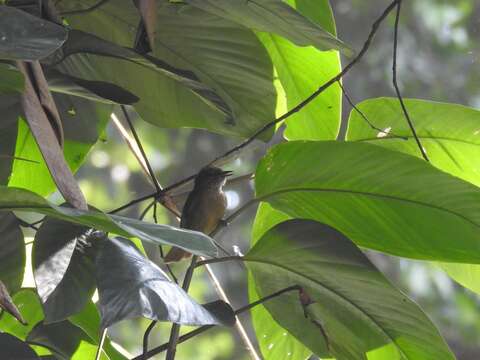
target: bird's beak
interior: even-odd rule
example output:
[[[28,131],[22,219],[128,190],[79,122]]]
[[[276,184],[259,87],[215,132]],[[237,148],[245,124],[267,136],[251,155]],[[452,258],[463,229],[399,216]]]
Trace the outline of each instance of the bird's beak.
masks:
[[[223,171],[222,174],[223,176],[227,177],[232,175],[233,173],[233,171]]]

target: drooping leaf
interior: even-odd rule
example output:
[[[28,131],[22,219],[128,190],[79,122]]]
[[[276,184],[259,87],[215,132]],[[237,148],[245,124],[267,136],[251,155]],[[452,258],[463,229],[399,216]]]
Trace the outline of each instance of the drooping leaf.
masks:
[[[69,96],[62,94],[54,94],[54,99],[63,120],[62,126],[64,130],[64,142],[63,155],[73,173],[80,167],[89,151],[103,132],[110,117],[112,106],[106,104],[94,103],[78,97]],[[15,152],[16,159],[14,161],[12,175],[8,186],[25,188],[43,195],[47,195],[55,189],[55,185],[31,132],[24,120],[20,119],[18,127],[18,133]],[[12,110],[12,115],[16,120],[21,109],[15,114]],[[25,161],[20,159],[27,159],[32,161]],[[35,172],[35,177],[30,176]]]
[[[69,74],[91,80],[101,80],[114,83],[136,94],[142,100],[134,107],[144,120],[163,127],[189,127],[204,128],[221,134],[247,137],[274,117],[275,101],[275,90],[273,86],[273,67],[267,53],[252,31],[240,25],[188,5],[161,1],[157,7],[158,27],[154,55],[158,59],[195,75],[204,83],[215,90],[233,112],[233,117],[227,117],[207,104],[181,84],[161,74],[153,74],[150,70],[112,59],[95,56],[79,61]],[[138,13],[130,0],[114,3],[105,3],[101,11],[67,18],[74,28],[89,32],[114,43],[130,47],[134,40],[130,28],[125,24],[137,24],[139,20]],[[79,2],[74,0],[63,1],[58,5],[64,10],[68,9]],[[181,119],[176,116],[179,112],[183,113]],[[269,138],[270,134],[265,134],[264,139]]]
[[[16,210],[31,211],[51,216],[58,219],[94,228],[101,231],[110,232],[124,236],[138,237],[139,239],[158,244],[164,244],[179,247],[195,254],[207,256],[216,256],[217,252],[216,247],[211,238],[202,233],[185,229],[181,229],[166,225],[160,225],[114,215],[108,215],[98,211],[83,211],[54,205],[38,195],[32,192],[23,189],[0,186],[0,210]]]
[[[259,38],[267,49],[273,62],[286,95],[288,108],[293,108],[307,98],[323,84],[339,73],[341,69],[339,53],[332,51],[327,52],[318,50],[312,47],[299,47],[288,40],[277,35],[265,33],[257,33]],[[287,126],[284,135],[290,140],[334,140],[338,134],[341,118],[341,90],[338,84],[334,84],[321,94],[306,107],[286,120]],[[288,3],[293,6],[302,14],[329,31],[335,35],[335,23],[332,11],[328,0],[289,0]]]
[[[409,114],[411,118],[420,141],[428,156],[431,164],[444,171],[480,186],[480,176],[477,170],[480,153],[480,111],[472,108],[457,104],[442,103],[416,99],[404,99]],[[383,131],[372,129],[355,109],[350,112],[347,140],[367,142],[418,157],[422,156],[403,114],[397,98],[375,98],[363,101],[356,106],[375,127]],[[407,138],[408,140],[403,139],[398,136]]]
[[[11,296],[14,304],[18,308],[27,324],[26,326],[17,321],[12,315],[3,312],[0,317],[0,331],[7,332],[17,337],[22,340],[25,340],[28,334],[34,326],[36,324],[43,319],[43,313],[39,298],[34,289],[22,289]]]
[[[138,97],[126,90],[114,84],[100,81],[90,81],[64,74],[57,70],[53,69],[49,69],[45,73],[48,83],[49,88],[51,91],[80,97],[90,100],[110,104],[122,104],[129,105],[139,101]]]
[[[22,107],[25,113],[25,117],[51,174],[56,184],[59,191],[68,203],[79,209],[87,209],[87,204],[82,192],[71,171],[63,155],[62,147],[63,145],[63,129],[60,128],[60,117],[55,104],[47,86],[48,86],[39,63],[35,62],[29,64],[18,62],[19,68],[26,77],[25,90],[21,97]]]
[[[180,287],[169,279],[167,275],[151,261],[142,256],[133,243],[123,238],[113,238],[102,242],[96,262],[96,273],[99,296],[99,306],[102,320],[101,327],[106,328],[119,321],[143,316],[150,319],[160,321],[168,321],[183,324],[194,325],[221,324],[225,320],[216,316],[215,312],[209,311],[210,306],[203,307],[197,303]],[[230,325],[235,321],[232,311]]]
[[[18,220],[12,212],[0,212],[0,279],[5,285],[10,293],[14,293],[19,290],[22,284],[24,273],[26,257],[24,239],[23,234],[20,228]]]
[[[294,285],[299,285],[310,300],[302,305],[297,292],[286,293],[280,297],[264,303],[274,319],[287,329],[319,356],[324,356],[326,350],[339,359],[364,359],[367,351],[392,343],[404,359],[455,359],[433,324],[417,305],[392,286],[357,247],[342,234],[330,227],[310,220],[289,220],[274,227],[264,234],[246,256],[246,263],[253,275],[257,291],[264,296]]]
[[[441,171],[417,158],[366,143],[336,142],[298,142],[277,145],[260,163],[255,176],[257,197],[292,217],[313,219],[327,224],[342,232],[358,245],[401,256],[430,260],[475,263],[480,262],[480,255],[470,250],[479,244],[480,208],[480,190],[471,184]]]
[[[286,329],[282,327],[274,320],[269,312],[262,306],[257,306],[251,310],[251,316],[253,325],[259,345],[263,355],[266,360],[272,360],[284,357],[286,353],[290,360],[307,360],[310,356],[312,352]],[[270,229],[276,225],[289,219],[289,216],[279,211],[274,209],[267,203],[261,203],[258,208],[254,223],[252,230],[251,243],[252,248],[262,236]],[[253,277],[250,273],[248,276],[248,289],[250,302],[257,301],[260,297],[255,288]]]
[[[89,228],[47,217],[43,222],[36,234],[32,252],[32,259],[35,281],[38,293],[42,302],[45,318],[45,323],[56,322],[67,319],[71,315],[80,312],[91,298],[95,288],[93,257],[88,248]],[[84,247],[83,253],[78,249]]]
[[[2,281],[0,279],[0,308],[7,312],[18,320],[22,325],[26,325],[26,323],[18,309],[13,302],[8,290]]]
[[[36,325],[28,335],[26,340],[30,343],[46,347],[52,351],[58,359],[73,360],[94,359],[96,354],[97,347],[87,335],[79,328],[66,320],[61,322],[53,323],[48,325],[41,322]],[[102,360],[109,360],[103,353]]]
[[[327,31],[318,24],[310,20],[281,0],[254,0],[248,1],[226,0],[186,0],[187,3],[217,15],[237,22],[249,28],[261,31],[277,34],[300,46],[314,46],[321,50],[339,49],[348,55],[352,54],[351,50],[333,35]]]
[[[46,57],[62,45],[66,39],[67,35],[67,31],[63,27],[9,6],[0,6],[0,33],[2,40],[0,43],[0,58],[4,59],[23,60],[27,60],[32,61],[41,59]]]
[[[15,93],[22,93],[24,89],[24,78],[22,74],[13,66],[9,64],[4,63],[0,63],[0,95]]]
[[[0,333],[0,344],[1,354],[3,359],[14,359],[31,360],[35,360],[39,359],[39,358],[33,349],[26,343],[12,335],[7,333]]]

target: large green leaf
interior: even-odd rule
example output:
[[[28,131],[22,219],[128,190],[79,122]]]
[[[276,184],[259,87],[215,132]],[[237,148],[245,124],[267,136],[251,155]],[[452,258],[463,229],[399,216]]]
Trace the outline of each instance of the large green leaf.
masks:
[[[405,359],[455,359],[433,324],[417,305],[392,286],[359,249],[343,235],[332,228],[310,220],[289,220],[276,226],[265,233],[245,257],[246,263],[254,278],[257,291],[264,296],[293,285],[299,285],[309,299],[309,305],[302,305],[297,292],[286,293],[264,304],[274,318],[319,356],[324,356],[326,351],[338,359],[364,359],[367,351],[392,343],[400,355]]]
[[[305,360],[309,358],[311,354],[310,350],[298,340],[286,329],[281,326],[273,319],[271,314],[262,306],[256,306],[251,311],[251,316],[257,339],[262,353],[265,359],[270,360],[281,359],[287,357],[291,360]],[[262,236],[271,228],[277,224],[289,219],[288,215],[274,209],[267,203],[261,203],[257,211],[252,231],[251,246],[253,247]],[[248,289],[250,302],[254,302],[260,298],[256,290],[252,275],[248,275]]]
[[[246,27],[279,35],[300,46],[314,46],[321,50],[339,49],[344,50],[348,55],[352,52],[340,41],[323,27],[305,17],[281,0],[253,0],[249,1],[227,0],[186,0],[186,2],[211,13],[218,15],[242,24]],[[316,9],[323,10],[320,5]]]
[[[456,104],[441,103],[415,99],[405,99],[405,103],[414,124],[419,138],[432,164],[439,168],[474,184],[480,187],[480,175],[477,169],[480,156],[480,142],[479,133],[480,111],[475,109]],[[357,111],[353,110],[350,114],[347,139],[351,141],[363,141],[419,157],[421,154],[404,117],[397,98],[376,98],[366,100],[356,105],[360,110],[375,127],[386,131],[383,133],[370,127]],[[462,285],[480,294],[480,267],[476,265],[446,263],[439,265],[447,274]],[[408,141],[397,137],[398,136],[407,137]]]
[[[39,358],[36,354],[34,350],[26,343],[19,339],[7,333],[0,333],[0,345],[2,358],[7,359],[19,359],[38,360]]]
[[[0,44],[0,58],[4,59],[27,60],[36,60],[44,58],[61,46],[67,37],[67,33],[66,29],[59,25],[34,16],[13,7],[5,6],[0,6],[0,33],[2,37]]]
[[[480,189],[471,184],[439,170],[420,159],[366,143],[322,142],[303,142],[297,141],[276,146],[259,164],[256,174],[256,187],[257,197],[289,215],[298,218],[307,218],[323,222],[339,230],[360,246],[370,248],[400,256],[422,259],[453,262],[480,263],[480,255],[477,250],[480,245]]]
[[[440,169],[480,186],[480,174],[478,168],[480,153],[480,111],[462,105],[436,102],[416,99],[405,99],[404,101],[420,141],[432,164]],[[375,127],[386,132],[381,132],[370,127],[360,114],[354,110],[350,112],[347,140],[367,142],[419,157],[421,154],[409,128],[397,98],[376,98],[363,101],[356,106],[362,112]],[[397,136],[408,138],[408,140],[402,139]]]
[[[275,100],[276,95],[273,85],[273,67],[266,51],[251,30],[233,22],[185,4],[172,4],[167,1],[160,1],[158,5],[158,20],[154,56],[167,63],[183,70],[192,72],[203,82],[215,90],[233,111],[234,117],[231,122],[220,111],[215,111],[181,84],[161,74],[155,74],[150,70],[123,61],[90,55],[88,57],[77,55],[70,56],[77,58],[77,62],[68,74],[91,80],[100,80],[114,83],[132,92],[142,100],[134,106],[144,120],[163,127],[197,127],[228,135],[247,136],[274,118]],[[80,16],[69,16],[68,20],[73,28],[89,32],[111,42],[124,46],[133,46],[135,32],[130,30],[139,23],[139,15],[131,1],[124,0],[105,3],[100,11],[91,12]],[[83,7],[93,4],[94,1],[69,0],[60,2],[59,6],[63,11],[78,5]]]
[[[300,47],[277,35],[258,32],[258,36],[268,51],[276,69],[281,83],[286,93],[288,107],[292,108],[310,96],[318,87],[338,74],[341,70],[339,54],[333,51],[326,52],[320,51],[312,47]],[[312,140],[331,140],[336,138],[339,129],[341,117],[341,92],[338,84],[334,84],[320,95],[301,111],[293,115],[286,121],[287,125],[285,136],[291,140],[307,139]],[[296,7],[298,11],[308,17],[315,23],[335,34],[335,23],[330,5],[328,0],[288,0],[289,4]]]
[[[14,159],[18,127],[17,116],[18,118],[19,101],[19,97],[11,95],[2,95],[0,98],[0,109],[2,113],[2,120],[0,123],[0,185],[4,185],[7,184],[10,178]],[[27,161],[25,159],[19,160],[20,161]]]
[[[166,225],[160,225],[114,215],[108,215],[98,211],[83,211],[54,205],[38,195],[32,192],[23,189],[0,186],[0,210],[16,210],[31,211],[51,216],[58,219],[90,227],[107,232],[112,232],[123,236],[137,237],[143,240],[159,244],[171,245],[182,248],[194,254],[210,256],[216,256],[217,251],[212,239],[206,235],[202,233],[185,229],[181,229]]]
[[[18,220],[12,212],[0,212],[0,280],[4,283],[11,294],[17,291],[21,287],[24,274],[26,254],[23,234],[20,228]]]

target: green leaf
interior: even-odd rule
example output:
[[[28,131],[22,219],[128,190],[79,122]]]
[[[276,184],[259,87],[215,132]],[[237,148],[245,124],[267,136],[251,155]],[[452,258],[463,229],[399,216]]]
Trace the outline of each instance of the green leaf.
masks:
[[[0,331],[7,332],[17,337],[22,340],[25,340],[28,334],[34,326],[36,324],[43,319],[43,313],[40,301],[34,289],[22,289],[12,296],[12,300],[22,314],[23,318],[27,322],[26,326],[21,324],[13,317],[9,314],[3,312],[0,317]]]
[[[208,304],[204,307],[195,302],[180,286],[170,280],[162,270],[140,253],[133,243],[126,239],[120,238],[111,238],[102,242],[96,262],[96,273],[99,295],[99,306],[102,320],[101,327],[103,329],[123,320],[142,316],[157,321],[166,321],[189,325],[207,325],[224,324],[225,318],[218,315],[216,303]],[[233,311],[230,312],[229,326],[235,323]]]
[[[24,78],[21,72],[17,70],[14,66],[10,65],[11,64],[0,63],[0,94],[22,93],[24,88]]]
[[[62,45],[67,37],[67,31],[63,27],[56,24],[34,16],[13,7],[5,6],[0,6],[0,34],[2,34],[2,40],[0,43],[0,58],[18,60],[38,60],[46,57]]]
[[[7,359],[25,359],[32,360],[39,359],[34,350],[26,343],[10,334],[6,333],[0,333],[0,346],[2,358]]]
[[[88,248],[89,227],[80,226],[67,222],[47,217],[36,233],[32,251],[32,263],[37,291],[41,299],[45,316],[45,323],[56,322],[67,319],[71,315],[80,312],[92,296],[95,289],[94,266],[93,257]],[[79,249],[82,245],[84,247],[83,254]]]
[[[132,104],[140,100],[135,95],[124,89],[116,85],[107,82],[86,80],[64,74],[57,70],[53,69],[47,69],[45,73],[50,91],[81,97],[89,100],[96,101],[108,104]]]
[[[281,359],[288,356],[288,360],[305,360],[310,357],[311,351],[291,334],[288,330],[282,327],[273,319],[271,314],[262,306],[256,306],[250,311],[253,325],[260,348],[263,355],[266,360],[272,360]],[[274,209],[267,203],[261,203],[257,211],[252,231],[251,246],[253,247],[264,234],[266,232],[277,224],[289,219],[289,216],[279,211]],[[248,289],[250,302],[254,302],[260,298],[255,288],[255,284],[252,275],[248,274]]]
[[[252,0],[248,1],[228,0],[186,0],[186,2],[211,13],[231,20],[250,28],[279,35],[285,38],[299,46],[314,46],[321,50],[339,49],[343,51],[348,55],[352,54],[350,49],[333,35],[316,23],[308,19],[281,0]],[[324,10],[318,5],[318,10]]]
[[[387,344],[393,344],[404,359],[455,359],[433,324],[417,305],[392,286],[359,249],[342,234],[330,227],[310,220],[289,220],[276,226],[265,233],[245,257],[246,263],[254,278],[257,290],[262,297],[290,286],[299,285],[309,301],[301,303],[297,292],[286,293],[264,304],[274,318],[319,356],[324,356],[327,347],[331,355],[339,359],[365,359],[364,353]]]
[[[28,335],[27,342],[46,347],[52,351],[58,358],[68,360],[73,360],[94,359],[98,347],[92,341],[82,330],[66,320],[61,322],[46,325],[42,322],[38,323]],[[104,360],[108,359],[105,355],[100,358]]]
[[[143,119],[158,126],[175,128],[182,127],[202,128],[226,135],[247,137],[275,117],[276,94],[273,84],[273,67],[267,52],[252,31],[238,24],[188,5],[180,4],[171,4],[167,1],[160,1],[157,8],[158,26],[155,45],[154,56],[162,61],[194,74],[204,83],[215,90],[233,112],[233,118],[229,119],[221,112],[213,109],[201,99],[179,83],[166,76],[124,61],[97,56],[81,57],[74,55],[69,58],[77,57],[76,65],[69,74],[86,79],[108,81],[130,91],[141,99],[134,107]],[[73,28],[89,32],[108,41],[124,46],[130,46],[135,41],[129,24],[138,24],[140,18],[132,2],[109,2],[102,6],[102,10],[67,18]],[[78,4],[86,6],[95,2],[70,0],[59,3],[60,10],[67,10]],[[262,138],[267,139],[271,136],[271,131]],[[183,114],[179,119],[178,113]]]
[[[83,99],[62,94],[53,94],[61,117],[65,140],[63,152],[70,169],[74,172],[79,168],[91,148],[96,142],[103,131],[110,117],[111,105],[95,103]],[[55,185],[36,143],[25,121],[21,118],[18,125],[18,132],[15,153],[16,158],[13,164],[12,175],[8,186],[25,188],[43,195],[47,195],[55,189]],[[15,114],[13,110],[11,115],[16,119],[21,113],[20,107]],[[31,176],[34,172],[35,176]]]
[[[480,186],[480,176],[477,170],[480,153],[480,111],[464,106],[456,104],[442,103],[416,99],[405,99],[405,104],[419,138],[432,164],[444,171]],[[397,98],[373,98],[357,104],[358,108],[376,128],[386,131],[385,133],[372,129],[360,115],[353,109],[350,114],[347,136],[348,141],[357,141],[368,142],[421,158],[421,154],[406,121]],[[408,141],[394,136],[394,135],[408,138]]]
[[[88,301],[86,305],[81,312],[74,315],[69,318],[70,322],[80,328],[92,339],[94,343],[98,345],[100,341],[100,316],[97,309],[95,305],[92,301]],[[104,342],[103,351],[106,353],[110,360],[126,360],[127,358],[116,350],[116,348],[112,346],[111,340],[107,337]]]
[[[480,255],[474,251],[480,241],[480,189],[469,183],[441,171],[417,158],[366,143],[322,142],[302,142],[298,141],[275,146],[259,164],[255,175],[257,197],[292,217],[313,219],[327,224],[342,232],[358,245],[400,256],[421,259],[454,262],[480,263]]]
[[[22,284],[24,273],[26,257],[24,239],[23,234],[20,228],[18,220],[12,212],[0,212],[0,279],[5,285],[11,294],[19,290]]]
[[[195,231],[177,228],[166,225],[159,225],[114,215],[108,215],[98,211],[84,211],[56,206],[34,193],[23,189],[0,186],[0,210],[14,210],[31,211],[51,216],[58,219],[90,227],[107,232],[112,232],[118,235],[136,237],[157,244],[164,244],[179,247],[195,254],[207,256],[216,256],[217,251],[212,239],[205,234]]]
[[[339,56],[338,52],[323,52],[311,47],[299,47],[284,38],[277,35],[258,32],[258,36],[268,51],[276,69],[281,83],[286,93],[288,107],[293,108],[307,98],[323,84],[339,73],[341,69]],[[293,115],[286,121],[287,127],[285,133],[285,137],[291,140],[307,139],[312,140],[334,140],[338,134],[341,118],[341,90],[338,84],[333,84],[301,111]],[[289,0],[289,4],[296,7],[299,12],[310,18],[314,22],[335,33],[335,23],[330,5],[328,0]]]

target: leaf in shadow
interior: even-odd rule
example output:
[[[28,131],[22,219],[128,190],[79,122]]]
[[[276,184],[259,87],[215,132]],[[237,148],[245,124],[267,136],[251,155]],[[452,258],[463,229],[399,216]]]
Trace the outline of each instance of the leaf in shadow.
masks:
[[[28,344],[12,335],[7,333],[0,333],[0,349],[2,359],[9,360],[34,360],[39,358],[35,352]]]
[[[45,323],[61,321],[82,310],[93,294],[95,288],[94,265],[93,256],[89,248],[89,237],[91,230],[87,227],[74,224],[52,218],[46,218],[36,234],[32,252],[34,275],[38,293],[42,303],[45,316]]]
[[[0,6],[0,36],[2,40],[0,43],[0,58],[16,60],[25,60],[32,61],[41,59],[46,57],[56,50],[65,42],[67,35],[66,29],[58,25],[9,6]]]
[[[218,302],[203,306],[197,303],[180,287],[171,281],[161,269],[149,260],[144,258],[132,242],[126,239],[117,237],[104,241],[101,245],[96,262],[96,273],[99,296],[99,305],[102,321],[101,327],[106,328],[119,321],[142,316],[154,320],[171,322],[188,325],[204,325],[225,324],[229,325],[233,323],[232,316],[226,316],[225,307],[220,308]],[[208,311],[215,308],[215,311]]]
[[[11,212],[0,212],[0,279],[12,294],[19,290],[22,284],[24,273],[26,257],[24,239],[23,233],[21,229],[17,217]]]
[[[57,70],[51,68],[45,70],[45,75],[47,79],[48,85],[51,91],[84,98],[86,99],[109,104],[122,104],[129,105],[135,103],[140,99],[132,93],[115,84],[102,81],[95,81],[87,80],[65,74]]]

